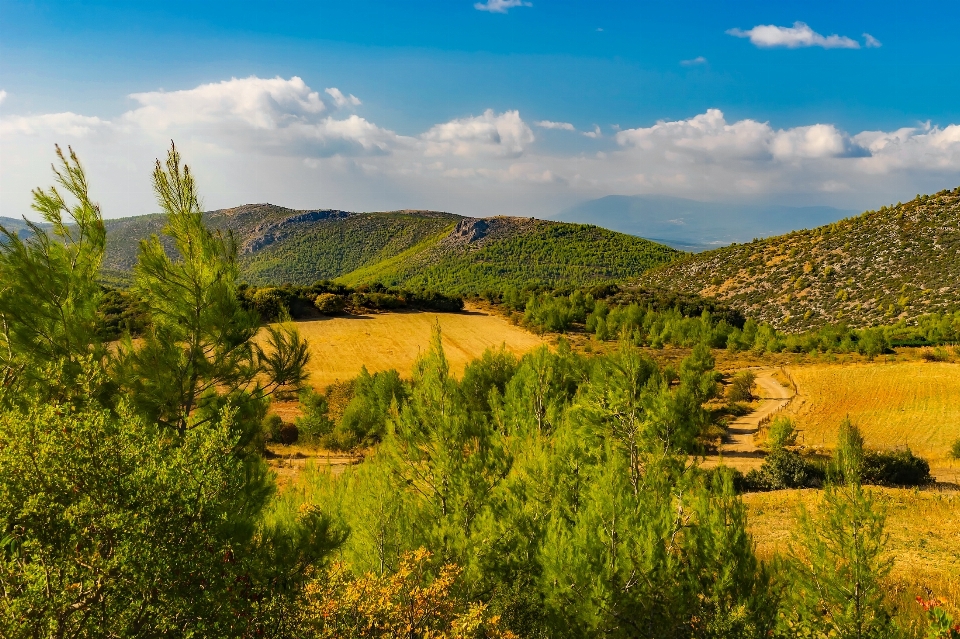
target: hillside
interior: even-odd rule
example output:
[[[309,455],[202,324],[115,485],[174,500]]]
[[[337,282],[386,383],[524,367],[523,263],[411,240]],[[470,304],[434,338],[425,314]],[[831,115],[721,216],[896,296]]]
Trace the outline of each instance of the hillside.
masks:
[[[825,226],[696,254],[652,270],[639,279],[640,285],[661,286],[718,298],[754,317],[791,332],[844,320],[855,327],[906,320],[928,313],[960,310],[960,187],[869,212]]]
[[[483,219],[465,218],[449,233],[397,259],[385,261],[347,275],[340,279],[348,284],[377,281],[410,289],[427,289],[455,293],[465,293],[501,289],[506,286],[520,287],[541,285],[580,286],[609,281],[623,281],[653,266],[673,259],[681,253],[663,245],[589,225],[568,224],[525,218],[496,217]]]
[[[8,231],[22,238],[29,236],[32,232],[26,222],[21,218],[13,218],[0,216],[0,225]],[[41,228],[45,229],[49,229],[50,225],[44,222],[35,223]]]
[[[206,222],[211,228],[231,232],[238,243],[244,278],[257,285],[309,284],[317,280],[333,279],[352,285],[378,282],[410,289],[424,288],[449,293],[463,293],[499,290],[507,286],[579,286],[636,278],[647,269],[676,258],[682,253],[658,243],[592,226],[509,217],[467,218],[443,212],[407,211],[356,213],[333,210],[301,211],[261,203],[206,213]],[[161,231],[163,219],[160,215],[107,220],[108,242],[104,270],[112,282],[123,277],[135,264],[139,240]]]

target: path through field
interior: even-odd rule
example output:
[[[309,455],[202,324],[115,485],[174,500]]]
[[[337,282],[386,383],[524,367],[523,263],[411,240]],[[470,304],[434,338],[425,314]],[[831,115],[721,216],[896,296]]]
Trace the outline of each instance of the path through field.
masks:
[[[759,392],[760,404],[755,411],[738,419],[729,425],[727,438],[722,443],[720,454],[707,456],[704,466],[713,466],[721,463],[745,472],[761,465],[765,454],[757,448],[754,442],[754,436],[759,429],[761,421],[784,407],[793,396],[792,391],[784,387],[773,377],[775,369],[761,369],[756,371],[756,386]]]

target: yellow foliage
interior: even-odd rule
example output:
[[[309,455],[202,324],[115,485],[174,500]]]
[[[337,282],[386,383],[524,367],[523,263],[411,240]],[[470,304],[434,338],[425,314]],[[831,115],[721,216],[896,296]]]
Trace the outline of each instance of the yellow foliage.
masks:
[[[307,587],[308,604],[305,613],[308,623],[319,639],[349,637],[383,638],[406,637],[422,639],[517,639],[512,632],[500,628],[498,617],[490,615],[485,604],[464,602],[453,593],[461,569],[452,564],[443,565],[435,576],[431,574],[431,553],[423,548],[403,555],[396,573],[380,576],[370,573],[355,577],[343,563],[337,563],[317,575]]]

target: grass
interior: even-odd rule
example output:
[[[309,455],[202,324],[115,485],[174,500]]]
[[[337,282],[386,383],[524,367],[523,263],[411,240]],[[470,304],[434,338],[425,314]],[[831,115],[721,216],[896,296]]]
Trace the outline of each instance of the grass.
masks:
[[[501,317],[474,310],[462,313],[407,312],[333,318],[298,322],[299,331],[310,344],[312,354],[309,383],[320,390],[335,382],[354,379],[364,364],[370,373],[396,368],[402,377],[410,377],[415,360],[428,349],[432,329],[438,322],[441,327],[444,349],[454,375],[460,375],[467,363],[478,357],[488,348],[498,348],[502,345],[509,351],[519,355],[545,343],[542,339],[510,323]]]
[[[902,489],[870,487],[887,513],[886,531],[888,535],[887,549],[894,561],[890,577],[890,598],[902,608],[902,615],[909,619],[919,618],[919,611],[914,601],[915,596],[940,596],[956,605],[960,602],[960,522],[960,493],[953,491]],[[749,493],[742,496],[748,509],[748,527],[761,558],[770,559],[777,553],[784,554],[790,546],[797,506],[802,503],[812,510],[819,504],[821,490],[784,490],[764,493]]]
[[[840,423],[846,416],[861,429],[868,447],[889,448],[907,445],[915,452],[931,461],[931,465],[950,466],[946,459],[950,446],[960,435],[960,365],[952,363],[909,361],[898,361],[889,363],[826,364],[791,366],[786,369],[799,389],[799,394],[786,411],[797,420],[805,446],[832,448]],[[960,476],[960,466],[956,466],[955,474]]]

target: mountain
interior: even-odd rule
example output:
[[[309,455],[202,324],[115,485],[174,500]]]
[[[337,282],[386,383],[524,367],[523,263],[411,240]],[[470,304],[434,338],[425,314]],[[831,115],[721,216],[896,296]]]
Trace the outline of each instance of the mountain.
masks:
[[[0,216],[0,225],[9,231],[16,234],[22,238],[26,237],[32,233],[31,229],[23,219]],[[50,224],[43,222],[37,222],[37,226],[44,229],[50,229]]]
[[[208,212],[204,217],[210,228],[231,233],[238,245],[244,278],[257,285],[308,284],[321,279],[333,279],[353,285],[376,282],[410,289],[421,288],[450,293],[475,293],[512,286],[583,286],[635,278],[650,268],[676,258],[682,253],[661,244],[594,226],[512,217],[470,218],[442,212],[405,210],[388,212],[360,213],[335,210],[295,210],[268,204],[255,204]],[[111,282],[128,275],[136,261],[138,241],[162,230],[162,215],[150,215],[107,220],[107,251],[104,268]]]
[[[717,298],[753,317],[793,332],[843,320],[857,327],[913,318],[926,313],[960,311],[960,188],[925,196],[816,228],[692,255],[649,271],[638,280],[641,285],[666,287]]]
[[[664,196],[644,195],[627,196],[613,195],[584,202],[560,212],[555,220],[592,224],[617,231],[651,239],[688,251],[699,251],[727,244],[780,234],[802,228],[809,228],[839,220],[856,212],[821,206],[802,207],[747,205],[702,202],[688,199]]]

